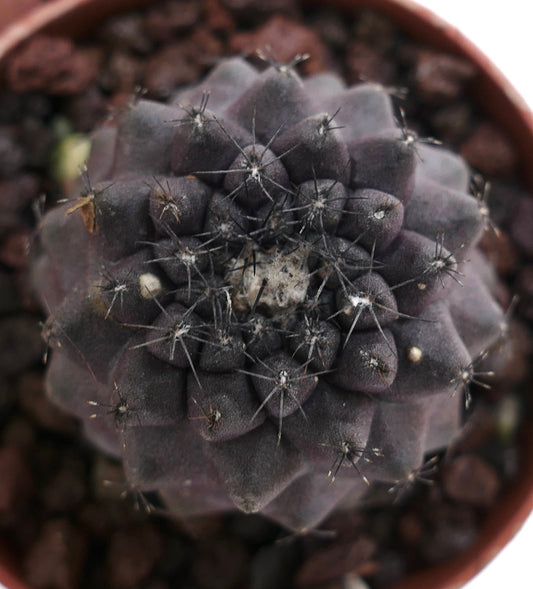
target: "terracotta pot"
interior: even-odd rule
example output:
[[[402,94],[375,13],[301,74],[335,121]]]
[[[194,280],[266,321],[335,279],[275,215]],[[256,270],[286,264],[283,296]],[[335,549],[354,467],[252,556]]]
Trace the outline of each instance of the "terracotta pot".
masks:
[[[521,175],[529,189],[533,191],[533,116],[527,105],[485,55],[458,31],[428,10],[408,0],[329,0],[328,4],[338,8],[369,7],[390,17],[398,26],[415,39],[431,46],[466,58],[476,65],[480,73],[475,96],[483,96],[483,101],[478,100],[478,108],[504,130],[517,147]],[[461,587],[486,565],[511,539],[533,509],[533,425],[530,421],[523,425],[520,440],[522,446],[520,476],[513,486],[505,495],[488,517],[475,544],[452,561],[419,572],[394,585],[391,589],[453,589]],[[0,0],[0,66],[11,50],[26,39],[39,32],[56,33],[73,37],[79,36],[108,16],[124,9],[149,4],[151,0],[53,0],[43,3],[38,0]],[[28,589],[13,572],[7,547],[0,544],[0,582],[10,589]],[[308,0],[309,3],[325,4],[319,0]]]

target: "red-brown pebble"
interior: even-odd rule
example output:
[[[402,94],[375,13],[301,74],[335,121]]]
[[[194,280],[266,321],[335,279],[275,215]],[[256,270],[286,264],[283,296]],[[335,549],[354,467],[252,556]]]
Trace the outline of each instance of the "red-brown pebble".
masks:
[[[423,525],[419,517],[413,513],[408,513],[401,517],[398,523],[398,533],[402,542],[409,546],[415,545],[419,543],[422,537],[424,530]]]
[[[392,586],[406,575],[407,571],[407,563],[404,555],[393,550],[387,550],[379,555],[379,559],[375,561],[375,571],[369,570],[370,575],[372,582],[372,586],[381,589]],[[365,585],[361,586],[356,585],[354,586],[344,587],[341,589],[370,589],[370,585]],[[366,576],[362,570],[361,574]]]
[[[171,588],[170,584],[166,581],[161,579],[155,579],[148,581],[143,589],[171,589]]]
[[[33,365],[38,364],[41,360],[44,349],[37,318],[20,314],[22,315],[9,316],[0,321],[0,373],[7,374],[15,374],[29,368]]]
[[[297,0],[269,0],[265,2],[264,0],[222,0],[225,6],[240,17],[246,18],[256,22],[258,21],[263,22],[267,15],[274,14],[294,15],[297,14]]]
[[[0,314],[9,313],[17,311],[20,309],[20,302],[18,298],[15,282],[12,273],[0,270]],[[0,400],[2,396],[0,392]],[[0,405],[1,407],[1,400]]]
[[[489,443],[490,438],[495,435],[495,431],[497,426],[495,413],[485,403],[479,403],[474,405],[474,409],[450,449],[453,454],[463,454],[480,450],[484,445]]]
[[[460,147],[460,152],[472,167],[486,176],[490,176],[500,178],[508,177],[514,172],[516,165],[516,155],[512,145],[507,137],[500,130],[490,123],[481,123],[474,131],[470,138],[463,142]]]
[[[20,227],[21,223],[19,216],[20,212],[30,204],[38,195],[39,187],[37,179],[33,174],[21,174],[11,179],[0,181],[0,237],[12,229]]]
[[[348,544],[342,544],[336,543],[329,547],[316,550],[311,558],[307,560],[298,572],[295,579],[295,586],[300,587],[311,586],[318,583],[324,583],[335,579],[354,570],[369,561],[373,556],[376,550],[376,545],[374,541],[368,537],[362,535],[355,542]]]
[[[445,505],[437,505],[428,512],[428,530],[423,541],[420,545],[420,550],[424,558],[428,563],[435,564],[448,560],[471,546],[477,537],[479,522],[472,508],[464,506],[460,507]]]
[[[1,433],[1,441],[6,445],[16,446],[26,451],[30,450],[31,451],[35,443],[35,431],[30,422],[26,418],[18,416],[11,419],[3,429]],[[4,385],[0,380],[0,386]]]
[[[20,141],[20,130],[3,124],[0,128],[0,176],[10,177],[16,175],[28,162],[28,157]]]
[[[44,91],[48,94],[63,95],[75,94],[85,90],[96,77],[99,63],[99,54],[96,50],[78,49],[70,39],[40,35],[31,39],[23,48],[16,52],[7,65],[7,80],[10,88],[16,92]]]
[[[126,52],[119,50],[115,50],[111,55],[104,69],[100,75],[100,83],[103,88],[110,92],[121,92],[132,94],[137,85],[141,83],[144,73],[145,62]]]
[[[353,30],[354,35],[357,40],[372,48],[379,53],[383,54],[393,46],[396,34],[395,27],[391,20],[380,14],[372,10],[364,10],[358,17]]]
[[[4,377],[0,374],[0,417],[3,417],[4,412],[8,413],[15,400],[15,396],[12,387]]]
[[[29,271],[27,267],[14,272],[14,280],[18,295],[18,299],[22,310],[29,313],[36,314],[42,313],[42,305],[40,301],[38,301],[36,293],[28,277]]]
[[[500,399],[511,391],[514,386],[526,380],[530,371],[530,359],[532,348],[532,340],[531,333],[524,323],[512,319],[507,330],[507,334],[503,339],[501,343],[489,357],[479,365],[480,372],[488,370],[494,371],[494,376],[490,378],[489,383],[492,389],[485,391],[492,401]]]
[[[203,540],[217,536],[223,531],[225,523],[224,517],[222,515],[216,516],[195,516],[187,518],[180,522],[180,527],[186,535],[197,540]]]
[[[493,467],[488,464],[478,456],[465,454],[453,459],[444,469],[442,477],[444,490],[448,496],[452,499],[479,507],[489,508],[497,498],[500,488],[500,482],[497,473]]]
[[[200,3],[195,0],[172,0],[161,2],[150,8],[146,16],[145,23],[145,29],[149,37],[154,40],[161,43],[168,43],[175,39],[179,38],[180,34],[194,26],[198,20],[200,13]]]
[[[37,372],[31,372],[22,374],[16,384],[17,396],[21,407],[28,416],[41,427],[53,431],[64,434],[73,434],[78,430],[77,420],[49,401],[45,396],[42,375]]]
[[[142,54],[149,52],[152,48],[152,44],[146,33],[145,28],[146,19],[142,14],[134,12],[117,15],[105,21],[101,30],[102,39],[111,46],[114,50],[118,49],[130,52]]]
[[[162,555],[162,538],[153,524],[147,522],[122,528],[114,532],[111,538],[107,554],[107,565],[109,573],[109,585],[115,589],[126,589],[141,586],[143,581],[149,574],[157,561]]]
[[[204,0],[204,17],[206,20],[206,25],[209,30],[215,32],[219,32],[228,35],[234,32],[236,25],[235,21],[232,15],[222,4],[220,0]]]
[[[196,27],[191,34],[184,46],[184,53],[191,62],[199,65],[204,70],[215,65],[223,49],[222,43],[213,32],[206,27]]]
[[[346,61],[348,73],[348,83],[356,83],[362,81],[379,83],[385,85],[392,85],[395,80],[396,72],[393,63],[386,59],[382,55],[363,43],[355,41],[349,44],[346,54]]]
[[[9,232],[0,245],[0,262],[11,268],[23,268],[27,266],[31,240],[33,233],[29,228],[22,228]]]
[[[81,574],[86,552],[86,539],[83,533],[65,519],[53,519],[45,523],[36,542],[27,555],[25,560],[26,582],[34,589],[78,589],[80,585]]]
[[[26,505],[31,494],[33,483],[33,477],[28,464],[28,459],[23,450],[16,446],[9,445],[0,447],[0,523],[5,525],[19,513]]]
[[[147,65],[143,81],[143,85],[147,90],[149,95],[158,98],[168,98],[177,86],[190,83],[197,79],[201,72],[200,67],[188,59],[185,54],[183,41],[173,44],[169,44],[152,56]]]
[[[473,78],[476,73],[476,69],[471,63],[459,58],[443,53],[438,53],[431,51],[421,51],[417,57],[414,70],[415,83],[418,91],[424,100],[429,102],[440,103],[446,100],[454,100],[462,94],[465,83]]]
[[[210,589],[215,586],[219,589],[232,589],[239,586],[247,576],[247,566],[249,562],[249,557],[242,543],[227,537],[223,540],[217,537],[211,541],[197,544],[191,567],[191,576],[194,582],[193,586],[197,589]]]
[[[46,482],[40,491],[40,497],[46,509],[54,513],[65,513],[73,510],[81,505],[87,494],[87,478],[85,472],[85,464],[81,459],[71,458],[64,459],[58,469]]]
[[[333,512],[328,518],[324,524],[324,529],[335,530],[339,530],[335,537],[337,542],[347,544],[349,544],[357,539],[362,533],[367,521],[367,515],[362,511],[355,511],[357,510],[347,511],[340,510],[337,512]]]
[[[327,49],[316,33],[304,26],[281,16],[273,16],[263,26],[249,33],[236,34],[230,41],[230,51],[237,53],[255,54],[258,49],[265,50],[266,47],[272,47],[273,59],[281,63],[288,63],[298,54],[310,53],[310,58],[302,64],[301,69],[306,74],[316,73],[327,69],[329,58]]]
[[[533,319],[533,264],[526,264],[520,271],[517,278],[515,286],[519,299],[519,311],[526,317],[531,320]]]
[[[514,273],[518,267],[519,261],[518,253],[508,233],[504,231],[497,231],[489,227],[483,234],[482,238],[479,245],[485,256],[494,267],[500,276],[508,276]]]
[[[524,194],[520,196],[513,209],[513,216],[511,220],[510,227],[511,234],[519,249],[528,256],[533,257],[533,195]]]
[[[87,532],[99,539],[108,541],[111,535],[117,528],[134,519],[138,514],[132,514],[131,505],[125,501],[114,501],[107,500],[102,502],[93,501],[89,501],[82,504],[77,511],[76,516],[77,520]]]
[[[444,143],[453,144],[465,140],[469,133],[471,133],[473,125],[473,115],[471,106],[460,101],[444,106],[435,112],[431,119],[431,124],[436,131],[438,136]]]
[[[263,546],[253,555],[250,567],[250,585],[255,589],[267,589],[273,587],[281,587],[285,584],[285,580],[290,574],[295,562],[297,562],[299,548],[296,543],[280,542]]]
[[[347,22],[339,12],[332,8],[328,12],[324,11],[317,17],[313,20],[313,27],[325,43],[331,47],[337,49],[344,51],[344,49],[352,38],[352,35]]]
[[[22,121],[20,140],[26,155],[28,169],[48,169],[50,162],[50,154],[55,145],[56,137],[53,135],[55,130],[50,123],[39,120],[33,117],[29,117]]]
[[[104,121],[105,117],[109,114],[107,108],[107,101],[103,94],[96,84],[93,84],[84,92],[71,98],[65,105],[65,112],[76,130],[87,133],[91,131]]]

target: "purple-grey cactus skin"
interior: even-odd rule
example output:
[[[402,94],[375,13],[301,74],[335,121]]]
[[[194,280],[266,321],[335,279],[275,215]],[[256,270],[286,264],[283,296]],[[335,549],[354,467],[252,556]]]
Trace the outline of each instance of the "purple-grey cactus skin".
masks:
[[[475,247],[486,225],[485,211],[468,190],[471,172],[460,157],[443,148],[421,142],[396,121],[389,93],[377,84],[347,86],[331,73],[300,79],[293,65],[272,65],[261,72],[239,58],[222,61],[201,84],[181,91],[168,105],[141,99],[126,109],[115,126],[102,128],[95,133],[84,191],[46,214],[41,223],[33,277],[49,316],[45,329],[51,351],[46,381],[48,397],[82,420],[86,436],[105,453],[122,458],[129,483],[140,491],[158,491],[172,512],[185,517],[236,509],[262,513],[296,532],[317,526],[335,507],[354,505],[375,480],[395,485],[422,466],[425,455],[445,447],[461,426],[465,389],[474,376],[475,363],[499,337],[503,315],[486,285],[485,263]]]

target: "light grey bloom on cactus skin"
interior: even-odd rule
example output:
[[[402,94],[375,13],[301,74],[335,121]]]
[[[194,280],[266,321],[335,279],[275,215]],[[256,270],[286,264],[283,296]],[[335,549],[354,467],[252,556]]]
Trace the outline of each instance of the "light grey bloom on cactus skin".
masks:
[[[487,356],[500,333],[503,316],[484,281],[486,274],[475,246],[487,224],[485,209],[469,191],[470,170],[460,157],[443,148],[421,142],[398,122],[389,93],[376,83],[348,87],[334,74],[300,79],[295,63],[258,70],[238,57],[222,61],[200,84],[178,92],[168,105],[141,99],[121,116],[114,129],[97,129],[86,176],[96,184],[80,183],[80,193],[45,216],[39,226],[39,247],[32,273],[36,287],[51,316],[47,322],[52,352],[46,384],[50,398],[84,420],[86,436],[107,453],[123,458],[126,475],[136,490],[159,491],[171,511],[183,517],[235,509],[261,513],[298,532],[318,525],[335,507],[355,504],[375,480],[395,485],[421,469],[427,454],[443,448],[460,429],[463,399],[476,375],[476,360]]]

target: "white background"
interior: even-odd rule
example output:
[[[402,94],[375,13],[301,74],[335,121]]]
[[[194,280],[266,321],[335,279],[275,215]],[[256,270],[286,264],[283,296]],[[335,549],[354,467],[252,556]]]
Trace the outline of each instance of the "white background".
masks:
[[[533,56],[533,42],[531,13],[532,3],[528,0],[417,0],[418,3],[428,8],[456,27],[479,47],[508,78],[531,107],[533,104],[533,69],[530,61]]]
[[[430,9],[457,28],[483,51],[504,74],[533,109],[533,68],[531,64],[533,57],[533,39],[531,13],[532,4],[527,0],[418,0],[418,3]],[[508,587],[510,589],[533,589],[533,516],[530,516],[526,523],[514,539],[486,568],[464,587],[464,589],[492,589]]]
[[[429,8],[459,29],[486,53],[505,75],[533,109],[533,68],[530,63],[533,58],[533,33],[528,0],[419,0],[419,3]],[[463,589],[493,589],[507,586],[511,589],[533,589],[533,577],[531,560],[533,556],[533,518],[532,515],[511,543],[474,579]]]

